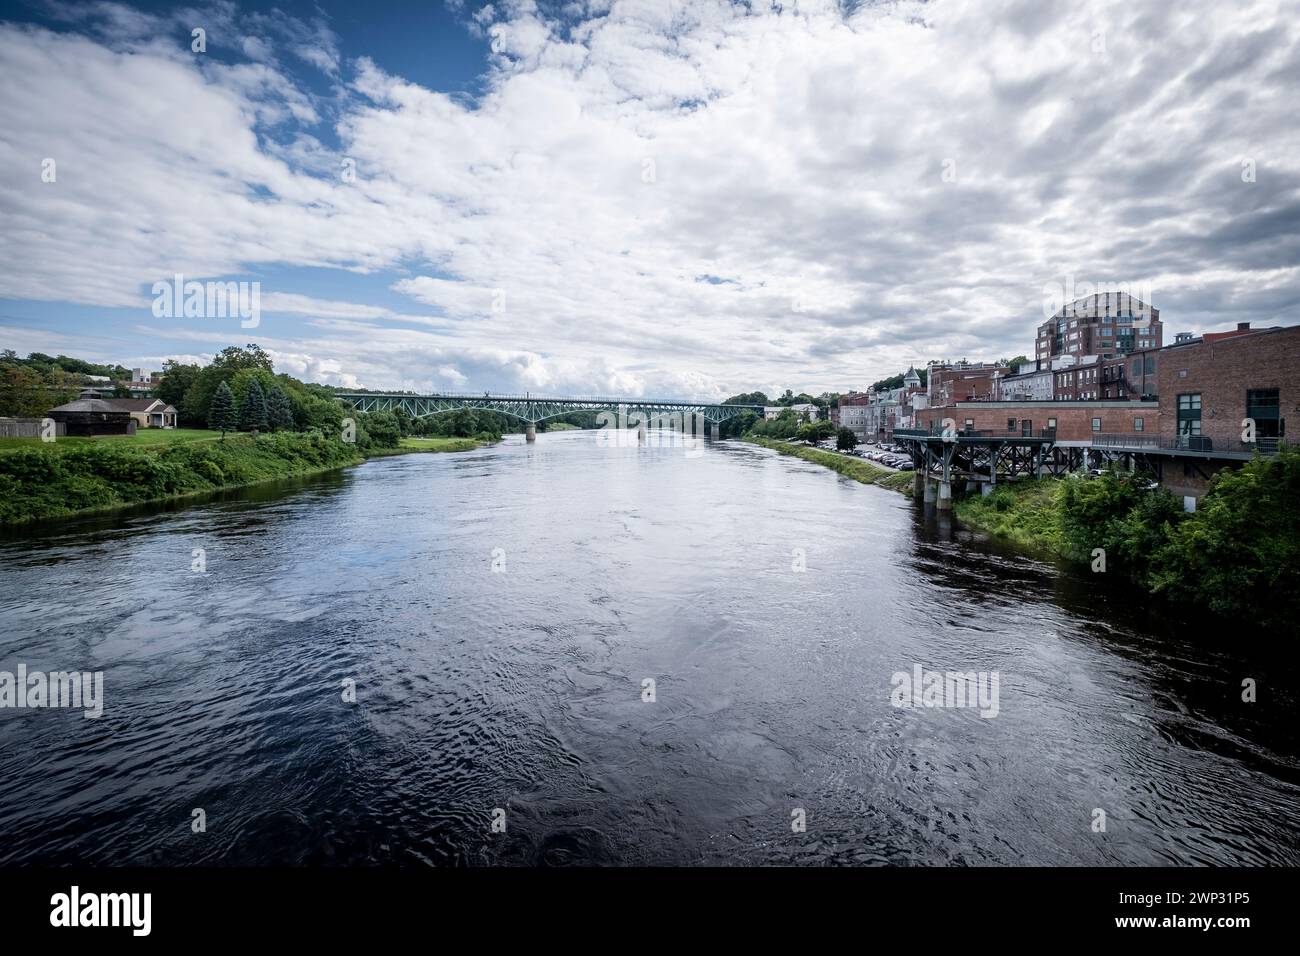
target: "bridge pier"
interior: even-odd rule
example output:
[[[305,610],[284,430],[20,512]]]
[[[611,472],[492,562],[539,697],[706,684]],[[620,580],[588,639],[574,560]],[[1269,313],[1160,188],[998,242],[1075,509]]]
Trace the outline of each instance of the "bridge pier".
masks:
[[[915,470],[913,474],[913,498],[920,498],[924,495],[925,478],[924,473],[919,470]]]
[[[536,442],[536,424],[530,421],[526,426],[526,442]]]
[[[716,442],[721,440],[721,433],[720,426],[718,423],[714,423],[709,426],[709,436],[711,440]]]
[[[637,438],[639,444],[644,444],[647,439],[647,427],[644,418],[642,418],[638,421],[637,430]]]
[[[924,481],[923,501],[927,504],[935,504],[937,496],[937,484],[926,477]]]
[[[938,483],[938,496],[936,504],[937,509],[941,511],[950,511],[952,508],[952,490],[950,481],[945,480]]]

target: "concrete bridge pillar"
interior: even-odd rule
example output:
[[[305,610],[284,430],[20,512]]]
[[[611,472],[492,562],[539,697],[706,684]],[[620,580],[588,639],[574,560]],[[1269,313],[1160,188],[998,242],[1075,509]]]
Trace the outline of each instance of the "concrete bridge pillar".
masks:
[[[981,495],[986,497],[992,494],[996,488],[996,483],[993,481],[989,481],[980,483],[980,491]]]
[[[923,472],[918,470],[913,472],[913,498],[921,498],[924,493],[925,477]]]
[[[528,422],[526,428],[526,442],[536,442],[536,423]]]
[[[647,427],[644,418],[638,421],[637,432],[638,443],[645,443],[647,439]]]
[[[940,481],[938,484],[938,498],[936,504],[939,511],[950,511],[952,508],[952,490],[950,481]]]
[[[937,494],[937,484],[927,477],[924,481],[924,486],[923,499],[925,504],[932,504],[936,502]]]
[[[709,436],[712,441],[721,441],[721,433],[720,426],[718,423],[714,423],[709,426]]]

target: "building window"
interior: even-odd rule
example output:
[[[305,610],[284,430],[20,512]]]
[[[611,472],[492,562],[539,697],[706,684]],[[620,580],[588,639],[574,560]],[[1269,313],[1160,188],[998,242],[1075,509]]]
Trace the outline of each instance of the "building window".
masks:
[[[1197,437],[1201,436],[1201,405],[1202,397],[1200,393],[1191,393],[1177,395],[1177,433],[1180,438]]]
[[[1017,419],[1013,417],[1007,418],[1007,431],[1014,431],[1016,427]]]
[[[1277,388],[1248,390],[1246,394],[1246,416],[1255,421],[1256,437],[1272,439],[1280,437],[1280,393]]]
[[[1144,431],[1144,417],[1135,417],[1133,420],[1133,428],[1135,432],[1140,432]]]
[[[1057,418],[1048,418],[1048,428],[1054,430],[1057,426]]]
[[[1145,373],[1152,376],[1156,370],[1156,358],[1153,356],[1149,356],[1145,358]]]
[[[1097,432],[1101,432],[1101,418],[1097,417],[1093,417],[1091,425],[1092,431]]]

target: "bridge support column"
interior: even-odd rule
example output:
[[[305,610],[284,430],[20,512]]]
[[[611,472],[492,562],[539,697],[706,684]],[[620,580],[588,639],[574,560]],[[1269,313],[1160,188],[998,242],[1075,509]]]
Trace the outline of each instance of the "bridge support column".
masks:
[[[950,511],[952,508],[952,491],[950,481],[940,481],[938,484],[938,498],[936,504],[937,509],[941,511]]]
[[[719,423],[714,423],[709,426],[709,436],[712,441],[721,441],[721,431]]]
[[[981,495],[986,497],[992,494],[996,488],[996,483],[992,481],[980,483],[980,491]]]
[[[535,423],[529,422],[526,427],[526,442],[536,442],[536,427]]]
[[[924,481],[924,486],[923,499],[925,504],[932,504],[936,502],[937,494],[937,484],[926,477]]]
[[[913,498],[920,498],[924,495],[925,481],[925,477],[923,471],[917,470],[913,472]]]
[[[644,418],[638,421],[637,434],[638,443],[644,444],[647,439],[647,427]]]

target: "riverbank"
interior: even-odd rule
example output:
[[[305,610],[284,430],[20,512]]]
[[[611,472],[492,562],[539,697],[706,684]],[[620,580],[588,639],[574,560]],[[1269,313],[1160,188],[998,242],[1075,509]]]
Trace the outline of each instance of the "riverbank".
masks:
[[[873,485],[904,493],[911,497],[913,485],[911,472],[895,472],[879,467],[861,459],[804,445],[800,445],[754,436],[747,436],[741,440],[820,465],[863,484]]]
[[[1042,478],[1002,485],[990,496],[957,498],[953,510],[959,523],[1029,549],[1056,556],[1098,572],[1125,577],[1146,593],[1185,608],[1197,608],[1278,634],[1298,634],[1300,617],[1300,452],[1287,452],[1247,462],[1241,469],[1218,473],[1193,513],[1184,512],[1181,500],[1137,476],[1111,472],[1095,477]]]
[[[955,497],[954,515],[959,524],[1045,557],[1061,558],[1094,571],[1126,578],[1148,595],[1287,634],[1300,633],[1300,456],[1300,452],[1285,450],[1276,456],[1249,461],[1240,470],[1220,472],[1194,513],[1184,513],[1181,501],[1137,476],[1114,473],[1093,477],[1044,478],[1000,484],[994,494]],[[854,480],[912,494],[913,473],[891,473],[856,458],[751,435],[742,440],[827,467]]]
[[[350,467],[371,458],[400,454],[473,450],[486,442],[465,438],[402,439],[398,448],[360,447],[316,432],[251,435],[232,433],[222,440],[204,435],[156,442],[86,439],[67,439],[49,443],[23,439],[29,445],[8,446],[0,457],[0,524],[19,524],[32,521],[114,510],[119,508],[183,498]]]
[[[470,451],[491,443],[485,439],[453,437],[408,437],[400,439],[398,448],[371,448],[366,451],[366,458],[386,457],[414,453],[437,453]]]

